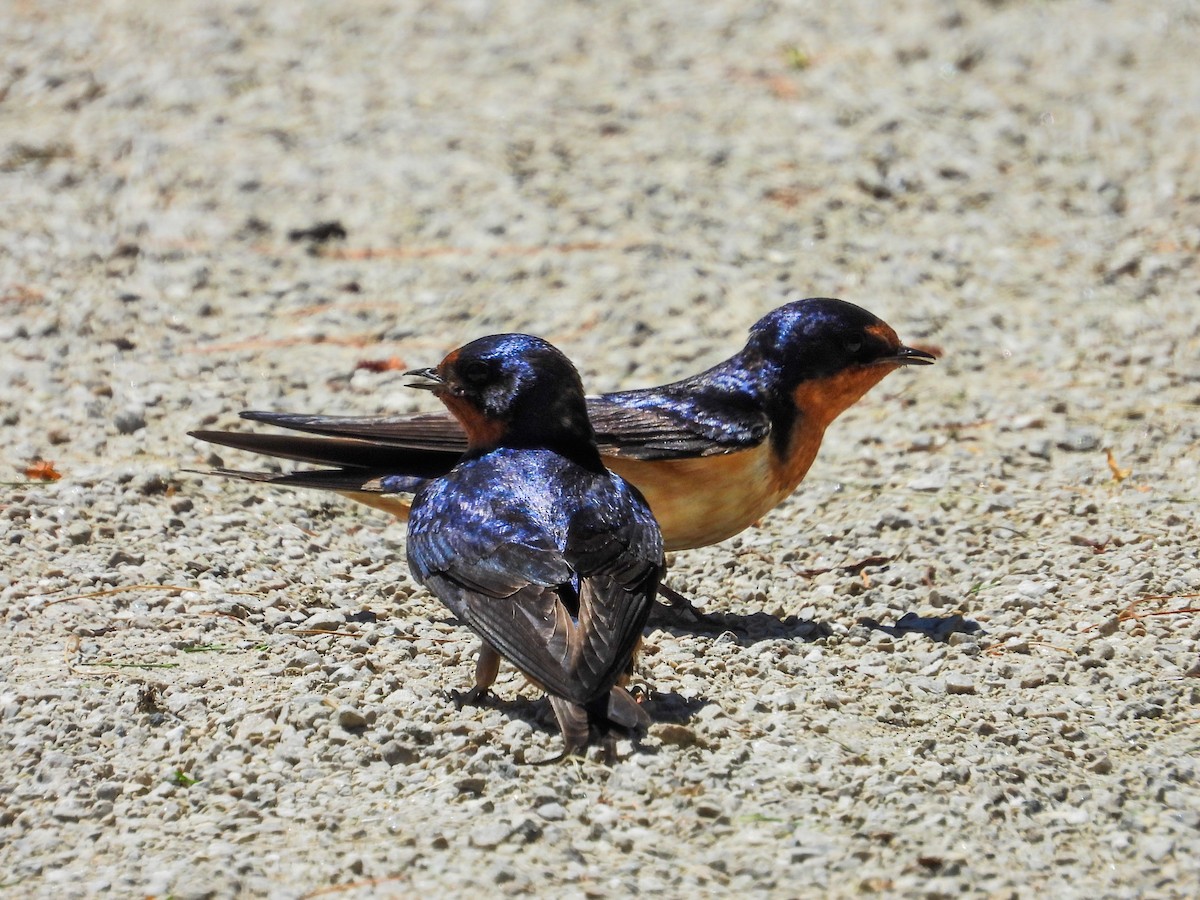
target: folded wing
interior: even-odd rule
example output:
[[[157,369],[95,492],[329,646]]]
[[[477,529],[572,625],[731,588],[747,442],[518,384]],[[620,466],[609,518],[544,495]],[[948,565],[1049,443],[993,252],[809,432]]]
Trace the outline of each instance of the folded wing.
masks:
[[[452,517],[440,508],[437,494],[416,508],[408,545],[409,562],[415,575],[488,643],[550,693],[584,705],[605,694],[616,682],[640,638],[661,575],[662,543],[648,512],[638,512],[639,519],[606,534],[587,526],[571,529],[564,548],[529,524],[495,515],[481,516],[457,504]],[[456,524],[452,531],[443,526],[448,520]]]

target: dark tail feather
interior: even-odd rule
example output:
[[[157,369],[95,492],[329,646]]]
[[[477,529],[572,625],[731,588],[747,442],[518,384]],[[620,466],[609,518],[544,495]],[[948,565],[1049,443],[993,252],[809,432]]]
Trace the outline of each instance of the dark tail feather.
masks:
[[[564,698],[553,696],[549,698],[564,739],[564,755],[580,754],[584,751],[594,736],[604,737],[608,735],[613,725],[630,732],[646,729],[651,721],[649,715],[623,687],[614,686],[607,695],[590,703],[585,707]]]
[[[189,435],[205,441],[246,451],[301,462],[346,468],[377,470],[392,474],[428,478],[441,476],[450,470],[460,457],[459,453],[436,450],[411,449],[380,444],[353,438],[316,438],[303,436],[214,431],[191,431]]]
[[[651,720],[647,712],[625,688],[615,685],[611,690],[608,697],[607,720],[629,731],[644,730],[649,727]]]
[[[551,695],[549,699],[564,739],[564,756],[582,753],[588,745],[590,738],[589,714],[585,708],[566,699]]]

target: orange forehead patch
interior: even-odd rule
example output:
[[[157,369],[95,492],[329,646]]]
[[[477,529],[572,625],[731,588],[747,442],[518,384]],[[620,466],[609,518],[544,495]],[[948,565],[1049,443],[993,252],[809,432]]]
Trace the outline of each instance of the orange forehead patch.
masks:
[[[452,351],[444,357],[437,367],[438,373],[444,377],[451,367],[452,368],[459,356],[461,347]]]
[[[881,321],[866,328],[867,333],[882,340],[890,346],[895,347],[899,346],[900,342],[897,334],[886,322]]]

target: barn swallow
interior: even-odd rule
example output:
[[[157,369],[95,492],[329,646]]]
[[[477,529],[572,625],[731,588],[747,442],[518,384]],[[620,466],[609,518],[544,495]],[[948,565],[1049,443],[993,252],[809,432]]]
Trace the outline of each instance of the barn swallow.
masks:
[[[664,567],[663,537],[641,493],[605,468],[596,443],[580,378],[570,361],[545,340],[527,335],[509,334],[480,338],[450,353],[437,367],[408,373],[423,380],[410,386],[431,389],[461,425],[467,447],[450,471],[425,483],[412,498],[406,552],[412,574],[485,642],[475,694],[488,690],[499,653],[548,694],[565,742],[564,755],[583,751],[593,736],[606,735],[613,724],[631,729],[649,724],[647,715],[619,682],[632,664]]]
[[[792,493],[807,474],[829,424],[895,368],[933,363],[933,354],[903,345],[893,329],[865,309],[837,299],[811,298],[787,303],[758,320],[741,352],[703,372],[667,385],[605,394],[587,399],[588,412],[605,465],[638,487],[660,523],[667,551],[707,546],[737,534],[766,515]],[[213,431],[190,432],[193,436],[217,444],[331,468],[282,474],[217,469],[218,473],[272,484],[330,489],[405,519],[411,496],[426,480],[449,471],[469,445],[463,427],[449,414],[424,414],[390,417],[346,417],[247,411],[241,417],[322,437]]]

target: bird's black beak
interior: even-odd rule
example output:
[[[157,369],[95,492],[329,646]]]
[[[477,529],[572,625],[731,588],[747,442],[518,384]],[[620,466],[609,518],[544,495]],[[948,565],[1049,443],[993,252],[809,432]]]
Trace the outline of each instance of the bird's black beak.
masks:
[[[444,380],[440,375],[435,368],[424,368],[406,372],[406,376],[411,376],[426,379],[426,381],[406,384],[405,386],[416,389],[435,391],[444,386]]]
[[[901,365],[930,365],[934,363],[937,357],[933,354],[926,351],[901,345],[894,355],[886,358],[886,361]]]

